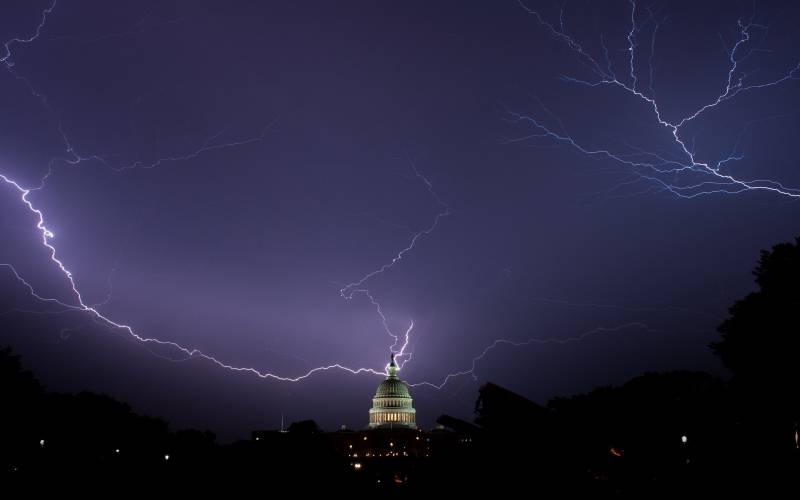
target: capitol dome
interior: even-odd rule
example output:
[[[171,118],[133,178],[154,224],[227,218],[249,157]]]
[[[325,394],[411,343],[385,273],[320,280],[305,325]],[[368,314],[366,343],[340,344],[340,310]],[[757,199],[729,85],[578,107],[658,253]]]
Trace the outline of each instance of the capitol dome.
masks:
[[[373,401],[373,406],[369,411],[369,428],[390,427],[416,428],[415,411],[412,405],[412,400],[407,385],[396,376],[397,368],[394,359],[393,353],[387,372],[387,377],[377,388]]]

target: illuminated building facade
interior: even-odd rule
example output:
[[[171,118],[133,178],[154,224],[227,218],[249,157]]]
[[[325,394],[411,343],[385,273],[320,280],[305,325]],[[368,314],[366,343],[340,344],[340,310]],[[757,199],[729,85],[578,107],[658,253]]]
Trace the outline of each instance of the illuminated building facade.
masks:
[[[384,428],[401,428],[416,429],[416,412],[412,405],[412,400],[407,385],[397,377],[397,367],[394,360],[394,354],[392,354],[390,363],[387,372],[387,377],[378,387],[373,400],[373,406],[369,411],[369,429]]]

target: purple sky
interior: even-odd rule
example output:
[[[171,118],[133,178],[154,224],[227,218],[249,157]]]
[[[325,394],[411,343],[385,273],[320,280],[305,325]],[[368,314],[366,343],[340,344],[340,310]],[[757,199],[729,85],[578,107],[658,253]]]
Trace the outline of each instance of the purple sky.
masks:
[[[0,263],[9,264],[41,296],[80,306],[70,284],[43,246],[36,218],[11,182],[34,189],[49,172],[45,185],[26,197],[43,214],[59,259],[70,270],[85,303],[113,322],[131,326],[137,335],[196,349],[228,365],[291,378],[331,364],[382,371],[393,342],[365,292],[345,300],[339,290],[388,264],[417,237],[403,258],[351,290],[367,290],[380,305],[390,331],[401,336],[413,321],[403,379],[445,386],[412,388],[420,423],[427,428],[441,412],[470,418],[480,382],[492,381],[539,401],[625,380],[646,370],[699,369],[725,374],[707,347],[730,304],[753,288],[750,272],[761,249],[797,236],[799,172],[795,160],[800,85],[792,71],[800,61],[799,8],[790,2],[750,2],[673,2],[637,7],[633,33],[629,2],[548,1],[448,2],[115,2],[59,0],[35,40],[10,42],[0,59],[0,243]],[[293,384],[229,370],[169,345],[141,342],[90,313],[36,300],[8,265],[0,268],[0,343],[13,346],[50,389],[103,391],[180,426],[211,428],[226,441],[286,421],[313,418],[327,428],[364,426],[378,375],[330,369]],[[0,19],[0,42],[32,38],[50,2],[12,1]],[[655,99],[663,121],[675,123],[724,95],[734,47],[730,95],[679,130],[695,169],[666,126],[659,125],[649,100]],[[701,168],[729,157],[718,173],[747,183],[726,183]],[[473,365],[473,359],[499,338],[526,345],[497,344]]]

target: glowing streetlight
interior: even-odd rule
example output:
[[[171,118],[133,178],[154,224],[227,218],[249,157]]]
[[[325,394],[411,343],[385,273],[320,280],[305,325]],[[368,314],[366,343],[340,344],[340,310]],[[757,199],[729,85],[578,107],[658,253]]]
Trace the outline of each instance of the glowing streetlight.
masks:
[[[681,437],[681,441],[683,444],[687,444],[688,440],[687,436],[686,435],[682,435]]]

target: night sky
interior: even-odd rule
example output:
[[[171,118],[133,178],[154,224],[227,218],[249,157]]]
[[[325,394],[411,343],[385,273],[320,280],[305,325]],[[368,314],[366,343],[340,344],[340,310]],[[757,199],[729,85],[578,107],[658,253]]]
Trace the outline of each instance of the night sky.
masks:
[[[540,402],[620,382],[648,370],[696,369],[727,375],[707,346],[732,302],[753,289],[751,272],[760,250],[798,235],[800,173],[796,160],[800,96],[800,7],[794,2],[669,2],[635,5],[625,1],[408,1],[404,2],[58,1],[35,36],[50,1],[5,1],[0,26],[0,110],[0,344],[11,345],[50,390],[104,392],[180,427],[212,428],[225,441],[288,421],[312,418],[328,429],[364,426],[379,375],[330,368],[294,382],[259,377],[255,372],[297,379],[319,365],[383,371],[393,342],[382,323],[401,340],[413,321],[400,375],[411,387],[419,422],[427,429],[442,412],[470,419],[480,383],[492,381]],[[72,274],[80,299],[46,249],[33,208],[41,211],[58,258]],[[715,102],[679,129],[685,151],[654,113],[653,98],[663,121],[674,124]],[[191,356],[174,345],[139,340],[110,322],[131,326],[136,335],[201,351]]]

